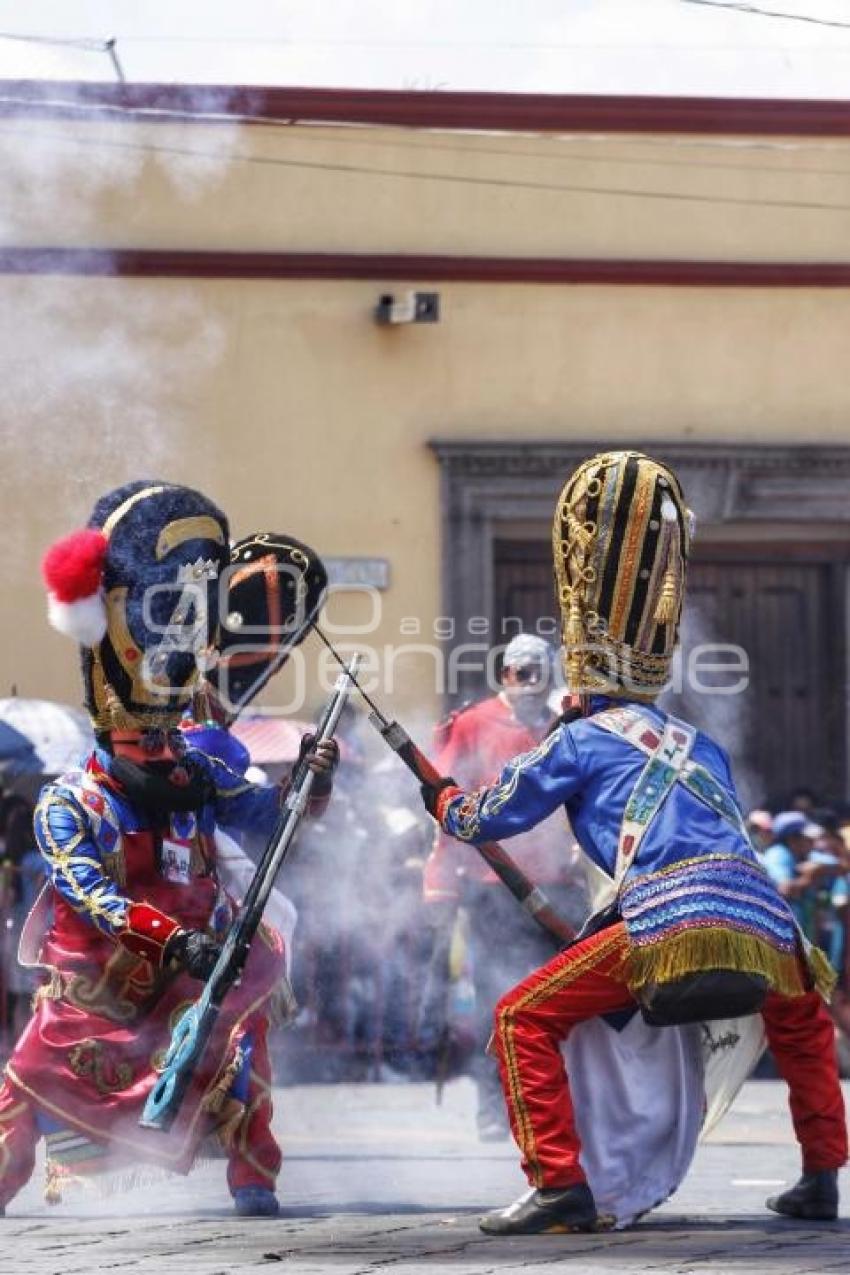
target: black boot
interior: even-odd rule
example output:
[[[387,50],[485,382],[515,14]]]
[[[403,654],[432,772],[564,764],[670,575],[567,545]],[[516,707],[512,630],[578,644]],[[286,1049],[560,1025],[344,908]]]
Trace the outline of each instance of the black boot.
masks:
[[[837,1170],[831,1169],[805,1173],[795,1185],[783,1193],[769,1198],[766,1202],[767,1207],[777,1213],[791,1217],[808,1220],[835,1220],[838,1212],[838,1197]]]
[[[589,1187],[584,1182],[565,1188],[531,1190],[506,1208],[486,1215],[478,1222],[482,1231],[490,1235],[512,1235],[573,1232],[593,1230],[597,1221],[597,1212],[594,1199]]]

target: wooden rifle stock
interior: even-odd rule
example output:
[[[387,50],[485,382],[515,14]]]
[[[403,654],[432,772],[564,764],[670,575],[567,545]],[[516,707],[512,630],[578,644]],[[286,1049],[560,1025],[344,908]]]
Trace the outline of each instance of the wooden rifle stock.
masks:
[[[576,938],[576,931],[555,909],[541,888],[534,885],[511,856],[498,842],[477,843],[474,848],[540,927],[550,935],[560,947]],[[374,709],[369,716],[369,720],[422,785],[436,785],[443,778],[433,764],[417,746],[403,727],[396,721],[390,722]]]

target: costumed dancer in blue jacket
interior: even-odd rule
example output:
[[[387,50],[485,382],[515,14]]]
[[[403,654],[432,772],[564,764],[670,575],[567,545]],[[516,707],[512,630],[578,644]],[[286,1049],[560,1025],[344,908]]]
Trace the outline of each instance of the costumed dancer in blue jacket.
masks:
[[[493,1041],[511,1126],[531,1189],[515,1203],[482,1219],[482,1230],[499,1235],[595,1229],[597,1209],[582,1167],[580,1143],[560,1046],[575,1025],[587,1019],[640,1005],[647,1019],[660,1024],[728,1017],[760,1009],[771,1051],[790,1090],[791,1117],[802,1152],[802,1177],[795,1186],[767,1202],[778,1213],[809,1219],[833,1219],[838,1211],[837,1171],[847,1158],[845,1111],[837,1071],[833,1026],[823,1000],[834,979],[823,953],[805,943],[786,904],[756,860],[740,813],[727,755],[711,738],[660,710],[654,702],[666,685],[678,635],[692,525],[678,481],[670,470],[637,452],[597,454],[579,467],[561,491],[553,526],[554,573],[562,612],[566,682],[581,704],[540,746],[508,763],[493,784],[463,792],[450,780],[422,795],[444,831],[468,842],[504,839],[531,828],[561,806],[584,852],[612,881],[613,906],[590,921],[580,939],[504,996],[496,1008]]]
[[[53,546],[44,561],[53,624],[80,642],[85,693],[97,744],[82,768],[44,787],[35,816],[35,834],[49,873],[48,884],[28,923],[39,963],[49,975],[0,1085],[0,1204],[3,1208],[32,1175],[38,1138],[48,1139],[48,1200],[57,1199],[68,1176],[148,1165],[188,1173],[204,1138],[216,1134],[226,1153],[228,1184],[239,1215],[276,1215],[275,1183],[282,1156],[271,1129],[270,1076],[266,1037],[285,967],[283,939],[268,925],[260,926],[239,985],[228,995],[175,1123],[167,1134],[138,1126],[175,1023],[217,961],[236,906],[217,871],[216,828],[269,835],[279,819],[283,791],[251,786],[219,737],[179,729],[218,629],[220,576],[230,562],[227,519],[202,493],[169,483],[140,481],[117,489],[98,500],[87,527]],[[327,797],[336,750],[313,750],[311,764]]]

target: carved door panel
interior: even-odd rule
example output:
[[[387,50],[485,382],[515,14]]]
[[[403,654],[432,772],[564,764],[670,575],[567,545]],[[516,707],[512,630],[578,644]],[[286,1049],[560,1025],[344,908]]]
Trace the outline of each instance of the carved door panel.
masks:
[[[741,769],[741,782],[749,799],[782,801],[794,788],[804,785],[823,797],[844,797],[846,769],[845,735],[846,725],[842,567],[810,562],[694,562],[691,567],[684,639],[686,658],[692,658],[696,641],[732,643],[746,653],[747,688],[737,695],[686,692],[692,718],[709,729],[714,726]],[[731,653],[717,660],[734,659]]]

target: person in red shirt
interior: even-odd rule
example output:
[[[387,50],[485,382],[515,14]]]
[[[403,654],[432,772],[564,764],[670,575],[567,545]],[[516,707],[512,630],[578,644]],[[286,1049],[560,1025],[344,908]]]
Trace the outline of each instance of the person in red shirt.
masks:
[[[503,993],[553,954],[552,942],[512,897],[473,848],[439,831],[424,870],[424,896],[436,935],[446,935],[461,904],[468,914],[472,972],[475,993],[476,1043],[472,1070],[478,1093],[478,1131],[484,1142],[509,1137],[509,1125],[495,1061],[484,1052],[492,1029],[493,1008]],[[505,647],[499,694],[459,709],[436,729],[436,767],[468,790],[490,781],[511,757],[535,748],[547,733],[553,718],[548,702],[551,693],[552,653],[546,641],[534,635],[518,634]],[[511,854],[533,881],[556,895],[560,910],[579,927],[588,912],[586,891],[572,834],[561,811],[530,832],[512,839]]]

